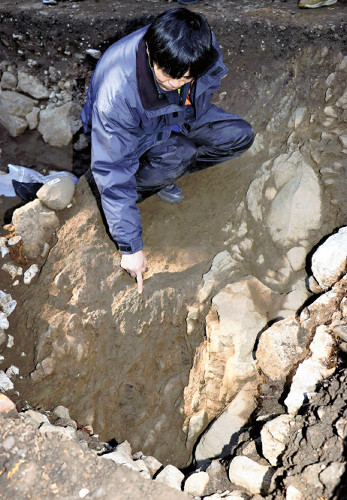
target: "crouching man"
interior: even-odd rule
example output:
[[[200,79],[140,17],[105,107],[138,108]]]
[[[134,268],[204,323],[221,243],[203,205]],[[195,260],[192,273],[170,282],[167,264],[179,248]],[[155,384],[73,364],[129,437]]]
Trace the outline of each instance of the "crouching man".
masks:
[[[177,8],[166,11],[157,17],[152,24],[129,35],[115,43],[103,54],[93,73],[82,115],[85,131],[91,131],[92,157],[91,169],[101,196],[101,201],[110,232],[122,255],[121,266],[133,277],[137,279],[139,294],[143,288],[143,276],[147,263],[143,251],[142,227],[138,202],[154,194],[168,202],[174,203],[183,200],[183,193],[174,181],[181,176],[204,169],[238,156],[251,146],[253,139],[252,126],[238,116],[224,111],[211,103],[211,99],[227,70],[222,60],[221,50],[204,16],[182,8]]]

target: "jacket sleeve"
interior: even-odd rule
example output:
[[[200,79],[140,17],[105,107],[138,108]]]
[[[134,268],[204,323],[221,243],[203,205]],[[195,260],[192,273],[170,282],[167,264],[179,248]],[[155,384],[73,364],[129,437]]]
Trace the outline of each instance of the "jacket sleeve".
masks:
[[[91,166],[93,175],[101,197],[102,205],[112,238],[116,241],[122,254],[132,254],[142,249],[144,245],[142,238],[142,229],[140,212],[136,204],[137,196],[135,174],[139,167],[138,147],[141,135],[137,113],[128,106],[121,97],[117,102],[117,106],[107,106],[101,110],[94,104],[92,116],[92,159]]]

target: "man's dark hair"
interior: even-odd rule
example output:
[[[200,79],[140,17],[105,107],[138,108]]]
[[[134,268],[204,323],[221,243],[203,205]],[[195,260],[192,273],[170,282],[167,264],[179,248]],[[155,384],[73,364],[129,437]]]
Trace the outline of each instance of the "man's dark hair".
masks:
[[[144,37],[144,39],[147,44],[151,66],[155,62],[159,68],[173,78],[181,78],[189,69],[189,76],[196,78],[202,74],[211,64],[213,60],[213,53],[211,29],[207,21],[203,15],[188,10],[183,8],[177,8],[168,10],[159,15],[149,27]]]

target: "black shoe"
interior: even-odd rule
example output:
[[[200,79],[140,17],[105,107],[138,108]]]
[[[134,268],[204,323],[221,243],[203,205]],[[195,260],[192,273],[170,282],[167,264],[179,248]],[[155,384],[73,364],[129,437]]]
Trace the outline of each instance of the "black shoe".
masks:
[[[183,200],[184,199],[184,195],[182,191],[176,184],[172,183],[159,191],[157,194],[158,197],[164,201],[166,201],[170,203],[177,203]]]

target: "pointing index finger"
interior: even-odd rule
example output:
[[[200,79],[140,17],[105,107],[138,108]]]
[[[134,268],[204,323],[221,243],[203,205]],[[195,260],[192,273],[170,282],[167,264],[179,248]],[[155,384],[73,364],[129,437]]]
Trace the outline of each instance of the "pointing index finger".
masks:
[[[138,274],[137,272],[137,276],[138,292],[140,294],[142,294],[143,288],[143,279],[142,274],[140,271]]]

